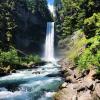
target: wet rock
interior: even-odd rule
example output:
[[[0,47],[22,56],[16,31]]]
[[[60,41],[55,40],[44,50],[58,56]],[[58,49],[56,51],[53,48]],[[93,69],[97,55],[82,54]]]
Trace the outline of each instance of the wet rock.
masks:
[[[45,75],[48,77],[59,77],[63,75],[60,73],[54,73],[56,74],[51,74]]]
[[[74,76],[69,76],[67,77],[66,77],[65,81],[69,83],[75,83],[76,82],[76,78],[75,80]]]
[[[9,67],[0,68],[0,76],[3,76],[8,75],[12,73],[16,73],[16,70],[11,68],[11,66],[7,66]]]
[[[45,68],[42,68],[42,70],[45,70]]]
[[[11,73],[16,73],[16,70],[14,69],[9,72]]]
[[[34,72],[31,73],[33,74],[40,74],[40,72],[38,71]]]
[[[71,75],[67,70],[65,70],[61,72],[63,76],[63,77],[67,77]]]
[[[0,68],[0,76],[4,76],[7,75],[4,71],[4,69]]]

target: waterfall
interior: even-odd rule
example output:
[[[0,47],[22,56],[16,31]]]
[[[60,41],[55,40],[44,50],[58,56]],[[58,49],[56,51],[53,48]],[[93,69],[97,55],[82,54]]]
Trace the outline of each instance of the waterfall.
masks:
[[[54,22],[47,22],[47,29],[45,42],[44,51],[44,60],[47,61],[51,61],[49,62],[55,61],[54,54]],[[50,11],[53,15],[55,18],[55,10],[53,4],[48,4],[48,7]]]
[[[45,44],[45,48],[44,59],[47,61],[54,61],[54,22],[48,22],[47,25],[47,30]]]

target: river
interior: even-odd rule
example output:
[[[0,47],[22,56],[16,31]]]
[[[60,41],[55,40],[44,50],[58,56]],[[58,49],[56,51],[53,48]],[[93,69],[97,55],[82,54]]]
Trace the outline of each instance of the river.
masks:
[[[38,66],[38,68],[24,70],[20,70],[20,72],[18,69],[17,73],[14,73],[10,75],[3,77],[0,78],[0,100],[53,100],[53,95],[55,91],[57,91],[62,82],[62,81],[61,77],[56,74],[58,74],[60,70],[60,66],[55,63],[49,63],[43,66]]]

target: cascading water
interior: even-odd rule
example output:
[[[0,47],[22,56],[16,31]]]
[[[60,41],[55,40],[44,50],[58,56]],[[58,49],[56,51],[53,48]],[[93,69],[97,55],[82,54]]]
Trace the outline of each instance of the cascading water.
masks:
[[[55,92],[56,91],[57,91],[59,87],[62,83],[62,78],[60,76],[60,66],[55,62],[51,63],[53,60],[54,62],[54,22],[48,22],[47,25],[47,31],[45,43],[45,54],[44,54],[46,61],[50,61],[50,62],[43,66],[40,66],[36,68],[24,70],[17,71],[17,72],[7,76],[3,77],[0,78],[0,100],[53,100],[53,96]],[[50,7],[53,8],[53,7],[54,6]]]
[[[17,71],[17,73],[14,73],[10,75],[3,77],[0,78],[0,100],[53,100],[53,96],[55,92],[56,91],[57,91],[59,86],[62,84],[62,80],[60,76],[59,77],[60,66],[52,64],[53,63],[49,63],[43,66],[39,66],[39,68],[23,70],[21,71]]]
[[[54,22],[48,22],[47,25],[47,31],[45,43],[45,48],[44,59],[47,61],[54,61]]]

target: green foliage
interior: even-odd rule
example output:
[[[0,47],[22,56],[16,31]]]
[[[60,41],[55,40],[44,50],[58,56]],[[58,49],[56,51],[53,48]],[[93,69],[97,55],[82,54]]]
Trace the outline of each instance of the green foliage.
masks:
[[[1,46],[0,48],[4,50],[6,49],[7,51],[12,43],[12,37],[14,33],[15,32],[13,32],[16,27],[17,27],[14,19],[10,11],[11,10],[13,9],[15,4],[14,1],[10,0],[12,1],[8,0],[5,1],[7,2],[3,1],[5,2],[1,1],[0,6],[0,33],[1,33],[3,34],[0,34]]]
[[[57,18],[55,19],[56,21],[56,31],[58,33],[59,37],[63,38],[67,38],[65,37],[70,34],[70,35],[74,32],[81,29],[87,30],[88,27],[86,26],[85,28],[84,21],[85,19],[91,17],[93,14],[93,13],[97,13],[99,12],[100,5],[100,1],[98,0],[77,0],[79,1],[75,0],[60,0],[61,2],[61,8],[59,9],[57,9]],[[94,14],[94,17],[93,18],[96,17],[99,21],[98,17],[99,18],[100,18],[99,15],[99,14],[95,16],[96,15]],[[59,6],[59,2],[57,6],[57,3],[56,4],[56,8],[60,7]],[[60,25],[62,27],[57,27],[58,26]],[[87,32],[85,32],[88,34],[91,34]],[[54,1],[56,2],[56,0]],[[94,19],[90,19],[92,20]],[[99,25],[98,23],[97,25]],[[100,31],[99,29],[98,31]]]
[[[79,56],[78,63],[79,68],[83,70],[84,69],[86,69],[92,66],[93,66],[98,69],[100,69],[100,36],[96,36],[88,40],[87,47],[80,57]]]
[[[81,70],[86,69],[90,66],[91,63],[94,58],[94,55],[93,57],[89,49],[85,50],[85,52],[83,54],[80,58],[78,62],[78,65]]]
[[[94,13],[93,16],[90,17],[84,20],[84,27],[85,25],[84,29],[85,33],[88,39],[89,38],[90,38],[98,34],[100,34],[100,13]]]
[[[70,48],[69,52],[68,50],[67,52],[67,56],[69,59],[70,60],[74,62],[75,59],[82,54],[82,53],[85,49],[85,45],[87,44],[87,40],[84,35],[84,33],[80,30],[81,31],[77,31],[74,35],[73,37],[77,37],[76,38],[72,40],[73,39],[71,39],[69,44],[68,44]]]
[[[39,63],[41,60],[39,56],[37,55],[29,55],[26,59],[26,61],[31,62],[32,61],[36,63]]]
[[[82,69],[90,68],[89,67],[89,66],[93,66],[98,68],[99,71],[100,69],[100,53],[99,55],[100,51],[100,24],[99,26],[100,22],[100,13],[94,13],[93,16],[89,17],[90,18],[85,19],[84,23],[85,25],[85,29],[84,29],[86,37],[89,38],[87,44],[86,50],[84,52],[79,58],[78,62],[78,66]]]
[[[25,24],[24,20],[26,20],[27,24],[31,24],[29,25],[26,27],[25,27],[27,31],[28,31],[27,28],[29,26],[29,28],[31,27],[32,30],[32,25],[30,25],[33,24],[33,21],[32,23],[30,22],[30,18],[28,19],[27,17],[27,20],[22,18],[23,16],[25,19],[24,14],[26,14],[30,16],[36,16],[40,18],[45,22],[49,20],[51,20],[51,16],[49,11],[48,8],[47,4],[47,0],[1,0],[0,3],[0,43],[1,41],[0,46],[1,44],[0,49],[7,51],[9,50],[11,45],[15,46],[14,45],[13,40],[13,36],[14,38],[16,33],[21,34],[19,35],[26,33],[23,31],[23,27]],[[29,33],[30,32],[31,35],[31,33],[30,31],[33,31],[29,29],[29,30],[28,35]],[[21,14],[21,11],[23,11],[25,12]]]
[[[0,62],[1,66],[3,63],[16,64],[21,64],[26,63],[27,64],[31,62],[38,63],[41,61],[40,57],[37,55],[29,55],[24,57],[20,57],[17,52],[16,49],[12,49],[6,52],[0,51]]]
[[[33,14],[35,12],[36,4],[36,0],[28,0],[27,3],[28,8],[31,12],[32,11]]]
[[[5,52],[1,51],[0,54],[0,63],[5,62],[14,63],[15,64],[19,63],[19,58],[16,50],[14,49],[11,50],[7,52]]]
[[[49,12],[47,4],[47,0],[27,0],[27,3],[26,1],[28,9],[34,14],[37,13],[41,15],[39,16],[41,16],[47,20],[50,20],[51,18],[50,12]],[[47,18],[47,16],[48,16],[48,17]]]

